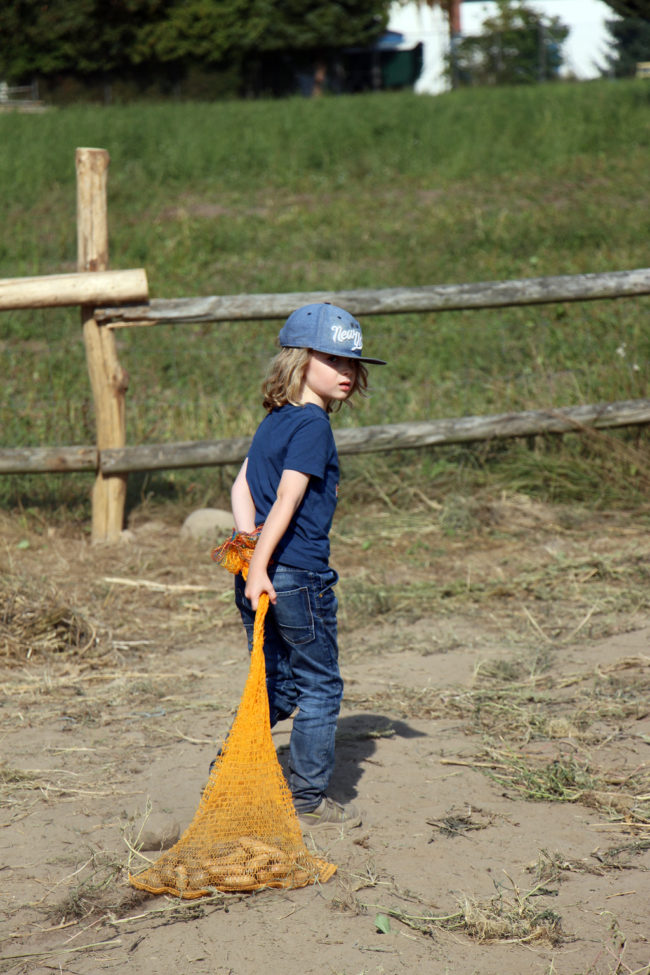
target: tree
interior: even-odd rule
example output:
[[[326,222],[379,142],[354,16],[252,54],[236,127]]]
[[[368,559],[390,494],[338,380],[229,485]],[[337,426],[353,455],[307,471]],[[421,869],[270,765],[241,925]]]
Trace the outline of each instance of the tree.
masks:
[[[336,3],[311,3],[304,0],[285,0],[274,5],[277,9],[269,20],[261,46],[264,51],[281,50],[325,50],[354,46],[363,47],[372,45],[386,28],[388,21],[390,0],[340,0]]]
[[[28,79],[36,75],[47,77],[61,73],[71,73],[83,76],[123,69],[134,62],[134,55],[141,31],[164,12],[167,0],[45,0],[8,0],[0,5],[0,76],[9,80]]]
[[[454,83],[467,84],[517,84],[548,80],[556,77],[562,62],[561,47],[570,30],[556,17],[548,17],[520,2],[514,3],[509,0],[498,0],[498,9],[496,15],[484,19],[480,36],[458,38],[453,42],[448,61],[448,71]]]
[[[314,53],[350,45],[365,46],[377,39],[387,24],[390,0],[340,0],[336,3],[299,0],[5,0],[0,5],[0,78],[20,81],[38,75],[49,76],[63,72],[84,76],[107,72],[195,66],[233,65],[260,53],[290,49]]]
[[[607,4],[617,13],[624,18],[638,18],[642,20],[650,20],[650,0],[606,0]]]
[[[16,0],[0,5],[0,76],[8,80],[20,80],[36,73],[42,74],[55,73],[68,66],[72,52],[76,49],[78,38],[85,36],[89,26],[89,9],[93,0],[82,0],[68,4],[63,0],[53,0],[49,3],[39,4],[31,0]]]
[[[607,27],[613,41],[613,52],[606,57],[606,67],[602,68],[602,73],[609,76],[624,77],[634,76],[638,62],[650,61],[650,19],[642,19],[638,17],[625,17],[619,20],[607,21]]]

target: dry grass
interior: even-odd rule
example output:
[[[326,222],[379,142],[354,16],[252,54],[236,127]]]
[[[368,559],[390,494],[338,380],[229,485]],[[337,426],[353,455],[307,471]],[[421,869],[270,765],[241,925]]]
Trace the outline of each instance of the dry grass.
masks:
[[[636,865],[633,859],[650,849],[650,838],[646,839],[638,839],[613,846],[604,851],[598,850],[591,853],[589,857],[579,859],[568,857],[557,851],[540,850],[537,860],[528,866],[528,871],[534,875],[537,882],[541,884],[555,883],[562,880],[566,875],[574,873],[584,873],[602,877],[609,872],[633,869]]]
[[[345,628],[355,629],[367,618],[417,619],[434,612],[438,617],[461,611],[470,619],[489,612],[493,618],[506,619],[515,639],[524,634],[541,645],[562,644],[568,645],[583,637],[597,638],[609,635],[617,615],[623,612],[632,613],[650,609],[650,566],[647,554],[619,556],[560,558],[545,566],[525,567],[508,578],[474,578],[470,575],[460,579],[418,578],[418,564],[413,564],[414,575],[400,580],[398,572],[377,580],[367,568],[352,581],[346,582],[342,591],[342,617]]]
[[[502,942],[527,944],[534,943],[555,946],[561,944],[565,937],[559,915],[538,898],[553,896],[557,893],[540,881],[529,890],[522,891],[506,873],[504,882],[494,882],[495,893],[490,898],[480,899],[464,894],[457,896],[455,908],[443,914],[437,911],[419,895],[412,890],[399,887],[392,878],[379,876],[374,865],[370,862],[363,873],[350,875],[343,882],[343,894],[333,899],[330,906],[338,912],[352,914],[375,914],[376,918],[392,918],[409,928],[432,938],[440,932],[463,933],[474,941],[484,944]],[[361,891],[380,888],[391,903],[371,903],[360,896]],[[454,832],[456,825],[465,825],[459,820],[468,818],[451,811],[447,819],[453,829],[449,835],[461,835]],[[396,900],[419,906],[417,910],[395,906]],[[433,826],[447,828],[444,821]]]
[[[97,630],[90,620],[67,604],[54,589],[43,594],[23,582],[3,580],[0,590],[0,657],[5,663],[21,664],[35,657],[54,655],[61,657],[83,657],[92,653],[98,647]]]
[[[458,899],[458,907],[449,913],[437,914],[428,909],[416,914],[399,908],[363,903],[363,909],[377,911],[397,920],[408,927],[434,938],[437,931],[461,932],[481,944],[497,943],[542,944],[556,946],[562,943],[564,936],[559,915],[546,905],[535,900],[554,893],[540,884],[527,891],[523,891],[508,877],[508,884],[495,883],[495,894],[483,901],[464,895]]]
[[[579,803],[602,812],[632,833],[647,833],[650,827],[650,768],[643,766],[640,770],[626,775],[591,769],[588,764],[560,755],[548,762],[541,762],[530,756],[492,748],[487,748],[485,755],[490,761],[484,764],[486,773],[502,786],[520,797],[534,801]]]
[[[462,836],[470,832],[484,830],[494,822],[494,816],[468,804],[464,809],[451,808],[440,820],[427,820],[428,825],[432,826],[439,834],[451,838]]]
[[[347,707],[370,708],[408,718],[461,718],[468,733],[480,734],[483,742],[474,760],[442,760],[446,763],[476,767],[515,796],[529,800],[578,803],[597,810],[627,830],[646,835],[650,827],[650,767],[643,765],[633,770],[592,767],[587,757],[575,758],[574,751],[584,756],[586,748],[621,734],[621,722],[640,719],[650,713],[650,656],[625,657],[607,668],[561,676],[550,672],[532,675],[517,682],[506,679],[500,665],[478,669],[473,688],[421,689],[396,685],[374,696],[347,694]],[[555,753],[551,758],[525,752],[526,744],[547,742]],[[515,741],[525,747],[516,750]]]
[[[496,735],[503,739],[524,741],[570,737],[593,741],[605,734],[600,730],[591,739],[589,729],[596,723],[643,717],[649,713],[650,675],[650,657],[640,656],[623,658],[610,667],[562,675],[553,672],[535,673],[517,682],[509,677],[516,667],[511,660],[482,665],[477,669],[473,686],[438,689],[434,687],[416,688],[391,683],[390,688],[371,696],[350,693],[346,695],[346,706],[357,708],[375,707],[404,718],[462,718],[472,731]]]

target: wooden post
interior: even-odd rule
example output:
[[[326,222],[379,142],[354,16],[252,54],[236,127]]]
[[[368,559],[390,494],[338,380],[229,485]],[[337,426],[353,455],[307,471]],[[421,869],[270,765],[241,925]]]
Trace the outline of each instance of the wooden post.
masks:
[[[125,395],[129,378],[118,362],[114,335],[111,330],[99,325],[93,316],[93,306],[82,306],[81,316],[88,368],[95,409],[97,449],[124,447],[126,442],[125,407]],[[107,181],[109,155],[106,150],[93,148],[78,148],[76,152],[78,271],[106,271],[108,264]],[[126,492],[126,475],[107,476],[98,470],[92,494],[92,543],[113,542],[119,539],[123,527]]]

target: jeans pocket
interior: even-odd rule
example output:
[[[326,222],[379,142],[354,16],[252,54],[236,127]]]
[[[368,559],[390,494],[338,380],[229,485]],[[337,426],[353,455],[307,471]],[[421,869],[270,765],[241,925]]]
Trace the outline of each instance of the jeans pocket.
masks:
[[[309,590],[305,586],[296,589],[277,592],[277,601],[273,608],[276,626],[283,640],[293,646],[297,646],[311,642],[314,638],[315,633],[313,616],[310,603]]]
[[[338,600],[333,588],[328,586],[318,593],[316,604],[316,613],[319,619],[326,621],[336,621],[338,606]]]

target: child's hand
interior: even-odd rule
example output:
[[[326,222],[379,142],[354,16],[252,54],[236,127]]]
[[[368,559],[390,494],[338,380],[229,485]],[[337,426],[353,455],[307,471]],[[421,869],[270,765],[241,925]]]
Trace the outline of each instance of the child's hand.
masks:
[[[245,590],[245,595],[251,603],[252,608],[255,612],[258,607],[259,600],[261,593],[266,592],[269,597],[269,601],[274,605],[277,600],[277,595],[267,573],[263,571],[256,572],[249,569]]]

